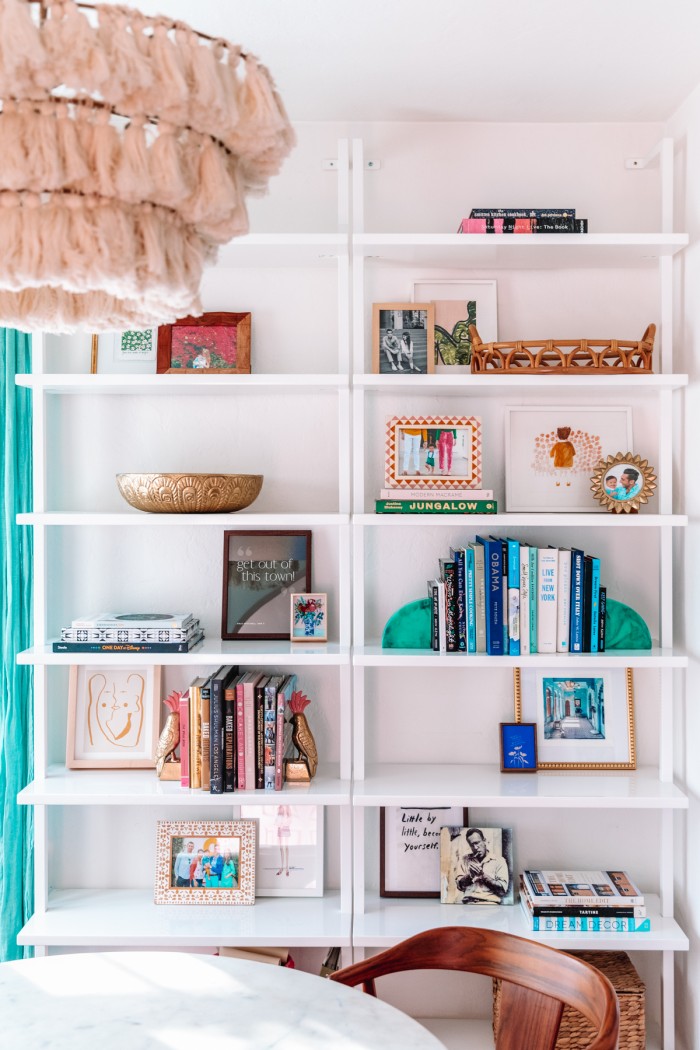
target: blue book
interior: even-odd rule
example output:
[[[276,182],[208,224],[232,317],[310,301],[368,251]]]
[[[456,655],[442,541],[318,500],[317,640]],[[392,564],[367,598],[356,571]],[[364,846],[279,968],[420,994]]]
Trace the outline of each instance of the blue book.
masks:
[[[476,536],[477,541],[484,546],[485,562],[486,608],[486,650],[489,655],[504,655],[503,640],[503,611],[502,550],[501,541]]]
[[[597,653],[599,650],[599,603],[600,581],[600,558],[592,557],[591,562],[592,579],[591,588],[591,614],[590,637],[590,653]]]
[[[476,593],[475,570],[475,556],[473,546],[465,548],[466,576],[466,615],[467,637],[467,653],[473,653],[477,652],[476,643]]]
[[[530,613],[529,617],[530,629],[530,653],[533,654],[537,653],[538,595],[538,567],[537,548],[532,546],[529,549],[529,564],[530,586],[529,595]]]
[[[466,597],[466,583],[465,548],[450,548],[450,554],[455,563],[457,630],[457,649],[461,652],[467,651]]]
[[[496,537],[491,537],[492,540],[501,544],[502,598],[502,654],[508,654],[509,650],[508,617],[508,543],[506,539],[501,540]]]
[[[583,653],[583,587],[584,565],[584,551],[572,548],[570,622],[570,653]]]
[[[507,610],[508,638],[508,649],[509,655],[520,656],[520,585],[519,572],[520,542],[508,538],[507,543],[507,585],[508,603]]]

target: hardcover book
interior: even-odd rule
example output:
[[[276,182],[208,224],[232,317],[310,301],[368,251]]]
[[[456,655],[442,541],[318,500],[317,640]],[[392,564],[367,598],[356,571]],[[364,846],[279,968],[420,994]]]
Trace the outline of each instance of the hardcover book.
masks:
[[[277,694],[277,705],[275,753],[275,791],[282,791],[284,779],[284,761],[287,742],[285,738],[285,724],[288,705],[292,695],[296,688],[297,678],[296,674],[291,674],[286,678]]]
[[[201,632],[200,621],[196,618],[186,630],[165,628],[141,629],[117,628],[106,629],[92,628],[62,628],[60,641],[67,642],[79,642],[98,643],[111,642],[134,643],[140,642],[161,643],[188,642],[196,634]]]
[[[375,513],[418,514],[497,514],[497,501],[491,500],[475,500],[464,498],[433,498],[417,499],[413,498],[397,499],[380,499],[375,501]]]
[[[466,598],[466,553],[464,548],[450,548],[450,554],[455,566],[455,581],[456,593],[455,597],[456,613],[457,651],[463,652],[467,651],[467,621]]]
[[[201,745],[201,790],[210,792],[210,712],[211,678],[200,690],[200,723]]]
[[[570,652],[575,653],[583,653],[583,576],[584,552],[572,547],[570,618]]]
[[[599,906],[623,900],[629,905],[645,905],[644,895],[624,870],[585,871],[526,870],[523,874],[525,886],[529,897],[534,901],[556,905],[585,903],[587,905]]]
[[[254,713],[255,733],[255,789],[264,789],[264,766],[265,762],[264,749],[264,693],[265,687],[269,681],[269,676],[262,675],[257,681],[255,687],[255,709]]]
[[[484,549],[482,544],[476,542],[469,545],[474,555],[474,577],[476,629],[476,653],[486,653],[486,587]]]
[[[277,712],[277,694],[284,681],[284,675],[273,675],[269,679],[264,691],[264,790],[275,790],[275,767]]]
[[[558,552],[557,548],[538,548],[538,555],[537,593],[538,597],[537,624],[537,653],[557,653],[557,596]]]
[[[489,655],[503,655],[503,598],[502,547],[500,541],[482,537],[477,537],[477,542],[484,546],[486,612],[485,618],[486,650]]]
[[[630,918],[611,916],[596,917],[538,916],[532,916],[526,907],[521,902],[521,907],[529,928],[535,932],[580,932],[613,934],[618,933],[643,933],[651,931],[650,918]]]
[[[590,649],[591,653],[597,653],[599,649],[599,631],[600,627],[599,606],[600,578],[600,559],[596,557],[592,557],[591,562],[592,579],[591,588],[591,615],[590,638]]]
[[[519,656],[521,651],[520,640],[520,546],[517,540],[507,539],[507,592],[508,624],[508,654]]]
[[[565,209],[557,208],[530,209],[520,208],[507,209],[501,208],[492,209],[484,208],[473,208],[470,212],[470,218],[492,218],[496,217],[507,218],[531,218],[558,219],[575,218],[576,213],[574,208]]]
[[[190,651],[204,639],[204,633],[200,630],[187,642],[162,643],[158,642],[130,642],[126,643],[114,642],[91,643],[56,641],[52,642],[52,651],[58,653],[185,653]]]
[[[226,788],[226,697],[230,683],[236,676],[239,668],[230,666],[222,666],[212,677],[210,684],[210,740],[209,744],[210,750],[209,762],[210,776],[210,793],[215,794],[225,793]]]
[[[481,501],[492,501],[494,495],[493,490],[468,488],[466,487],[462,490],[456,490],[459,498]],[[381,500],[394,500],[405,501],[407,497],[406,489],[398,488],[385,488],[380,490],[379,496]],[[436,497],[436,489],[427,489],[411,488],[410,495],[412,500],[426,500],[433,501]]]
[[[520,650],[522,655],[527,655],[531,652],[530,645],[530,547],[521,544],[519,554],[519,567],[520,601],[519,611],[520,619]]]
[[[121,628],[134,629],[175,629],[186,630],[195,619],[194,613],[123,613],[105,612],[94,616],[75,619],[71,622],[71,628],[117,629]]]
[[[557,607],[557,653],[569,653],[570,639],[571,586],[571,574],[572,552],[568,549],[560,549],[558,553]]]
[[[477,653],[477,628],[476,624],[477,616],[476,603],[475,558],[474,544],[471,544],[464,549],[465,561],[466,638],[466,648],[468,653]]]
[[[454,560],[440,559],[441,574],[445,587],[446,637],[446,646],[447,652],[454,652],[458,651],[457,626],[457,604],[456,581],[456,569]]]

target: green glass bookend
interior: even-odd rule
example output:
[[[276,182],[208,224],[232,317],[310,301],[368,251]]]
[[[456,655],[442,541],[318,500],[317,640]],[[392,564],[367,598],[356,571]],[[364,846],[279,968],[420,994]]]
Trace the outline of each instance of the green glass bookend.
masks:
[[[608,599],[606,604],[605,645],[606,650],[619,649],[626,649],[635,650],[652,648],[651,634],[646,623],[640,615],[630,607],[616,600]]]

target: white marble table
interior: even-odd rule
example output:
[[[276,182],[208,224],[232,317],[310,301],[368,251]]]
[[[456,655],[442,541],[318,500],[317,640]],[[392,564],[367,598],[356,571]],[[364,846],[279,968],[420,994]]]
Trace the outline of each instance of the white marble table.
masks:
[[[22,1050],[201,1050],[371,1050],[397,1047],[403,1050],[437,1050],[444,1045],[414,1020],[385,1003],[361,992],[301,971],[235,959],[174,952],[117,952],[61,955],[0,965],[0,1046]]]

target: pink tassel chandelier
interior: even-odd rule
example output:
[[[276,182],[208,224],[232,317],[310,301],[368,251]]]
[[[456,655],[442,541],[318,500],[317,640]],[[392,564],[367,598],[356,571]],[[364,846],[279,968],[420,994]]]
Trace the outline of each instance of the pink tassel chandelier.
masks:
[[[180,23],[121,6],[80,4],[69,0],[0,0],[0,321],[0,326],[68,333],[82,327],[91,331],[150,327],[200,313],[199,290],[204,264],[214,262],[217,246],[249,231],[245,195],[262,193],[295,143],[293,131],[268,71],[255,58],[225,40],[209,38]]]

